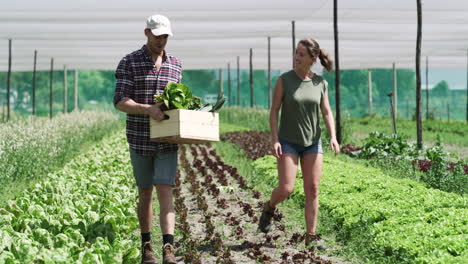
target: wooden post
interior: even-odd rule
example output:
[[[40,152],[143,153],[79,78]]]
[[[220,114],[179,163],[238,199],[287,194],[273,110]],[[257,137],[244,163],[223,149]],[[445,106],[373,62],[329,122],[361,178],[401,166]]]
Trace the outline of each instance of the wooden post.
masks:
[[[335,61],[335,84],[336,112],[336,135],[338,143],[341,144],[342,142],[341,125],[341,121],[340,98],[340,78],[339,55],[339,49],[338,26],[338,11],[337,0],[334,0],[334,27]]]
[[[372,113],[372,72],[369,68],[368,70],[368,114],[371,115]]]
[[[253,83],[253,64],[252,60],[253,54],[252,48],[250,48],[250,52],[249,59],[250,57],[249,64],[250,72],[249,76],[250,82],[250,105],[253,109],[254,105],[254,100],[253,95],[254,97],[253,88],[254,90]]]
[[[238,55],[237,58],[237,105],[240,106],[240,59]]]
[[[9,56],[8,65],[7,84],[7,107],[7,121],[11,120],[10,119],[10,102],[11,84],[11,76],[12,58],[12,39],[9,39]]]
[[[270,108],[271,106],[272,95],[271,92],[271,39],[272,38],[268,37],[268,103],[267,107]]]
[[[387,96],[389,96],[390,104],[390,109],[392,121],[393,133],[393,135],[397,135],[396,124],[396,120],[395,120],[396,118],[393,105],[392,102],[392,98],[393,94],[391,93]]]
[[[408,119],[410,118],[409,103],[408,98],[406,101],[406,109],[407,115],[406,115]]]
[[[36,105],[35,101],[36,97],[36,77],[37,59],[37,50],[35,50],[34,53],[34,58],[33,73],[32,97],[32,115],[35,116],[36,112]]]
[[[294,68],[294,59],[296,46],[295,43],[295,22],[293,19],[292,24],[292,68]]]
[[[428,108],[429,102],[429,94],[428,77],[428,56],[426,56],[426,120],[429,120],[429,106]]]
[[[223,89],[223,74],[222,69],[219,69],[219,93],[222,94],[223,94],[224,90]]]
[[[421,87],[420,64],[421,45],[422,25],[422,15],[421,0],[416,0],[417,4],[417,32],[416,55],[416,105],[417,139],[417,145],[418,149],[422,149],[422,132],[421,109]]]
[[[79,108],[78,103],[78,75],[79,77],[78,71],[79,70],[75,69],[74,87],[74,109],[76,112]]]
[[[67,113],[68,112],[67,103],[67,67],[68,66],[64,65],[64,113]]]
[[[393,108],[394,106],[393,112],[394,110],[395,118],[399,117],[398,116],[397,105],[398,104],[397,87],[397,72],[396,67],[394,62],[393,64],[393,95],[394,103]]]
[[[49,100],[50,104],[50,111],[49,116],[51,120],[53,116],[53,68],[54,60],[55,59],[51,58],[51,62],[50,77],[50,96]]]
[[[230,107],[231,103],[231,74],[230,63],[228,63],[228,104]]]
[[[447,103],[447,119],[449,123],[450,121],[450,105],[451,104]]]

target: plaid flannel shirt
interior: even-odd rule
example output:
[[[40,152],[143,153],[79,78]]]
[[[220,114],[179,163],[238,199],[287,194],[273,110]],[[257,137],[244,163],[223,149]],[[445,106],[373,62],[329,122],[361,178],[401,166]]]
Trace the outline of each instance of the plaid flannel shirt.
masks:
[[[116,80],[116,85],[114,99],[114,106],[124,98],[129,98],[140,104],[154,104],[154,94],[161,94],[168,82],[180,83],[182,76],[182,67],[179,59],[165,52],[165,58],[161,66],[159,72],[157,69],[145,44],[142,48],[127,55],[120,61],[115,74]],[[126,127],[126,132],[127,138],[130,148],[134,149],[139,155],[147,156],[151,156],[158,152],[165,152],[176,151],[179,147],[175,144],[151,142],[149,138],[150,130],[149,116],[140,114],[127,114]]]

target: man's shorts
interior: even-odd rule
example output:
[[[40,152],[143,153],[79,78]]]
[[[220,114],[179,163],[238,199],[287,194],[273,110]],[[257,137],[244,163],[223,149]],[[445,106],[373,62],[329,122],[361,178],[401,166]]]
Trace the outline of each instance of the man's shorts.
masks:
[[[323,153],[321,144],[321,140],[309,146],[303,146],[296,144],[288,142],[286,140],[279,138],[279,141],[281,145],[282,151],[283,154],[288,153],[292,154],[298,157],[302,157],[307,154],[318,154]]]
[[[175,180],[178,163],[178,158],[177,151],[164,153],[157,153],[153,156],[146,156],[138,155],[135,150],[130,148],[130,156],[133,168],[134,177],[136,181],[136,185],[141,188],[150,187],[148,186],[160,184],[169,185],[175,186]]]

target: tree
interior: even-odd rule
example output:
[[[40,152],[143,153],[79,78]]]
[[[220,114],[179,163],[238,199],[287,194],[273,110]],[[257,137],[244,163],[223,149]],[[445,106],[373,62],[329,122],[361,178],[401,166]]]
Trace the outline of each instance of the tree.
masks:
[[[433,96],[443,97],[447,97],[449,94],[449,87],[448,83],[444,80],[443,80],[436,84],[436,85],[431,92]]]

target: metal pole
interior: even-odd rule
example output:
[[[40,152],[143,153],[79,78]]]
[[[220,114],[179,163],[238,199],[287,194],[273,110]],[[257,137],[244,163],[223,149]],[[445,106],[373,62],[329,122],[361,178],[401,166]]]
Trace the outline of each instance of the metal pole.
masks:
[[[416,55],[416,105],[417,139],[417,144],[418,150],[422,148],[422,131],[421,110],[421,86],[420,65],[421,43],[422,21],[422,15],[421,0],[417,0],[417,32]]]
[[[271,91],[271,39],[272,38],[268,37],[268,103],[267,107],[270,108],[271,106],[271,96],[272,98]]]
[[[68,109],[67,104],[67,67],[68,66],[64,65],[64,113],[67,113]]]
[[[250,106],[253,107],[254,107],[253,88],[253,64],[252,60],[253,54],[252,48],[250,48],[250,53],[249,58],[250,56],[249,64],[250,72],[249,76],[250,82]]]
[[[368,114],[371,115],[372,113],[372,72],[369,68],[368,70]]]
[[[339,56],[339,49],[338,26],[338,11],[337,0],[334,0],[334,30],[335,52],[335,83],[336,87],[335,91],[336,101],[336,135],[338,143],[340,144],[342,143],[341,124],[341,120],[340,97],[340,79]]]
[[[228,63],[228,104],[230,107],[231,103],[231,97],[232,99],[231,94],[231,74],[230,63]]]
[[[79,76],[78,71],[79,70],[75,69],[75,73],[74,86],[74,110],[78,110],[79,106],[78,108],[78,74]]]
[[[429,120],[429,106],[428,108],[429,102],[429,94],[428,77],[428,56],[426,56],[426,120]]]
[[[467,50],[467,91],[466,106],[466,120],[468,123],[468,48]]]
[[[35,50],[34,53],[34,60],[33,73],[33,77],[32,94],[32,115],[34,116],[36,113],[36,105],[35,101],[36,97],[36,77],[37,59],[37,50]]]
[[[394,98],[393,96],[394,104],[394,108],[393,110],[395,115],[395,119],[398,115],[397,106],[398,102],[397,89],[397,73],[395,63],[393,63],[393,92]]]
[[[53,65],[54,60],[55,59],[51,58],[51,62],[50,77],[50,96],[49,100],[50,104],[50,114],[49,112],[50,119],[52,119],[53,113]]]
[[[292,68],[294,68],[294,59],[296,46],[295,45],[295,22],[293,19],[292,24]]]
[[[12,39],[9,39],[9,56],[8,65],[7,84],[7,121],[11,120],[10,119],[10,101],[11,83],[11,76],[12,58]]]
[[[238,55],[237,58],[237,105],[240,106],[240,59]]]

